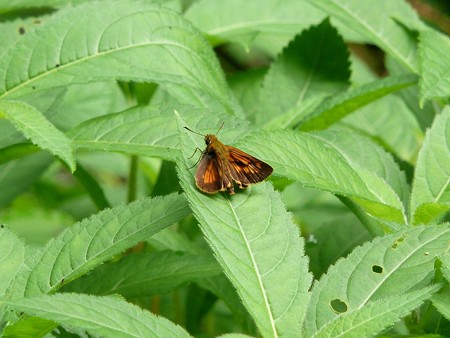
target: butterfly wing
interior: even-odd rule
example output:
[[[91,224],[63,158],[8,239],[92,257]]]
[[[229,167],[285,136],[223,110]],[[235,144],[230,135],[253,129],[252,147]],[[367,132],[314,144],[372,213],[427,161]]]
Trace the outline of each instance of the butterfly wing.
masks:
[[[204,153],[199,163],[196,173],[196,184],[199,189],[204,192],[212,194],[221,191],[226,190],[222,177],[220,173],[220,167],[215,156],[208,155],[207,153]]]
[[[273,172],[273,168],[266,163],[238,149],[231,146],[226,146],[228,153],[228,159],[230,166],[231,175],[233,179],[239,184],[240,188],[244,188],[253,183],[257,183],[262,181],[268,177]]]

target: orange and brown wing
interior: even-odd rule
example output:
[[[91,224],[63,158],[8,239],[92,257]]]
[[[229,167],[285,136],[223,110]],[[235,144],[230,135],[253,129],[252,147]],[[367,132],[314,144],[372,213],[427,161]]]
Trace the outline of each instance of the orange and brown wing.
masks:
[[[272,167],[266,163],[238,149],[231,146],[226,146],[228,153],[228,159],[230,164],[232,168],[231,173],[232,178],[239,184],[241,188],[245,188],[249,184],[261,182],[269,176],[270,176],[273,171]]]
[[[203,154],[197,169],[196,174],[196,184],[199,189],[204,192],[212,194],[221,191],[226,190],[223,183],[222,179],[222,175],[220,175],[220,168],[215,157],[207,154]]]

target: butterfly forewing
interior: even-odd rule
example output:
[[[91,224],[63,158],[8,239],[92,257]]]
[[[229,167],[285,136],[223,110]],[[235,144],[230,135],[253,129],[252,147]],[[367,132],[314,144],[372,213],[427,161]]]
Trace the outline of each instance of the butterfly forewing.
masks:
[[[226,146],[228,153],[228,157],[229,163],[232,168],[231,173],[234,180],[242,186],[247,186],[248,184],[257,183],[262,181],[268,177],[273,172],[273,168],[266,163],[238,149],[231,146]]]

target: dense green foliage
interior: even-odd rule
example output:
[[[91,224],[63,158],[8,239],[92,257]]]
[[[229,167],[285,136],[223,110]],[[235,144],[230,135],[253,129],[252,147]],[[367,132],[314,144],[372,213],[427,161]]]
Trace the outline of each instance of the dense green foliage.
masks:
[[[450,212],[450,37],[425,23],[405,0],[235,0],[161,1],[13,0],[0,3],[0,332],[5,337],[81,336],[128,337],[282,337],[450,336]],[[194,184],[195,165],[205,140],[183,127],[205,134],[215,132],[223,122],[218,138],[269,163],[275,170],[269,179],[233,194],[202,194]]]

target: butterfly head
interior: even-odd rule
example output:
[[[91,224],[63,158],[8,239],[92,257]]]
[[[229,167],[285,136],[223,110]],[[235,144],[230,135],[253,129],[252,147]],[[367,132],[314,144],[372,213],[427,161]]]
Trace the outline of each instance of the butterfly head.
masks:
[[[205,143],[208,147],[211,143],[215,143],[213,142],[217,141],[217,137],[216,136],[211,134],[207,134],[204,139],[205,141]]]

